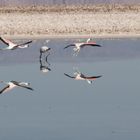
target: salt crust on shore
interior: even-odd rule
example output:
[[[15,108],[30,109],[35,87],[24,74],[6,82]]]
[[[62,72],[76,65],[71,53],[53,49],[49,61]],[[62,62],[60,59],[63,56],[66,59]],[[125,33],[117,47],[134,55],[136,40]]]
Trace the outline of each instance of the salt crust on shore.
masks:
[[[133,11],[127,12],[105,12],[107,13],[100,12],[96,12],[94,13],[86,11],[87,12],[78,12],[72,13],[60,12],[45,12],[41,13],[33,12],[13,12],[5,13],[1,12],[0,15],[0,35],[5,36],[58,36],[95,36],[116,36],[139,36],[140,34],[140,13],[138,12]]]

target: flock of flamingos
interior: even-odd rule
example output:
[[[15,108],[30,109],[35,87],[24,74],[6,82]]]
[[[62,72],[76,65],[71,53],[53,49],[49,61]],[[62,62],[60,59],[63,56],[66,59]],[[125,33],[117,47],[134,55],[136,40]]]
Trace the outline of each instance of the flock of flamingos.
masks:
[[[96,43],[91,41],[91,38],[89,38],[84,42],[78,42],[70,44],[68,44],[68,45],[63,48],[65,49],[70,48],[74,48],[73,49],[74,52],[77,56],[80,51],[80,50],[89,46],[92,47],[102,47],[101,45],[97,44]],[[33,41],[24,42],[24,43],[17,44],[3,37],[0,37],[0,41],[4,43],[7,46],[0,49],[1,50],[5,51],[6,50],[10,50],[21,49],[28,48]],[[30,83],[26,82],[21,82],[13,81],[13,80],[8,82],[2,81],[0,81],[0,83],[3,83],[7,85],[2,89],[0,90],[0,94],[4,93],[11,90],[12,89],[16,87],[20,87],[25,88],[31,90],[33,90],[34,89],[30,87]],[[74,76],[69,75],[65,73],[63,74],[66,76],[73,79],[78,80],[84,80],[88,82],[89,84],[93,83],[91,82],[96,79],[101,77],[101,75],[97,76],[89,76],[91,77],[86,76],[80,72],[79,71],[75,71],[77,72],[74,72]],[[48,55],[46,56],[46,60],[47,62],[47,58],[50,54],[50,50],[52,49],[47,46],[42,46],[40,49],[40,61],[41,63],[42,55],[43,54],[48,53]],[[47,67],[47,71],[50,71],[49,67],[48,69]],[[46,70],[45,68],[44,71]]]

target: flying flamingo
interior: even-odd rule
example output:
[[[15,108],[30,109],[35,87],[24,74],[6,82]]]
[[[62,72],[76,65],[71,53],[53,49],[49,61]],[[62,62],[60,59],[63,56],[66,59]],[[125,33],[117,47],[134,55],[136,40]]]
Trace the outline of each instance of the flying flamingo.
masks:
[[[7,86],[4,87],[0,92],[1,95],[3,93],[9,91],[16,87],[22,87],[30,90],[34,90],[29,86],[30,84],[31,83],[23,82],[12,81],[8,82],[0,81],[1,83],[5,83]]]
[[[18,48],[22,48],[20,49],[24,48],[28,48],[30,43],[32,43],[32,41],[29,41],[24,43],[18,44],[14,43],[11,41],[2,37],[0,37],[0,39],[3,43],[7,45],[7,47],[5,48],[0,49],[1,50],[13,50]]]
[[[101,45],[97,44],[94,42],[88,42],[92,39],[88,38],[86,42],[81,42],[70,44],[63,48],[65,49],[71,47],[75,47],[73,48],[74,52],[78,54],[81,48],[88,47],[86,46],[97,47],[103,47]]]
[[[88,82],[89,84],[93,83],[91,82],[95,80],[98,78],[103,77],[101,75],[97,76],[89,76],[91,77],[86,76],[83,74],[79,72],[75,72],[74,75],[76,76],[71,76],[65,73],[63,74],[66,76],[70,78],[72,78],[76,80],[84,80]]]

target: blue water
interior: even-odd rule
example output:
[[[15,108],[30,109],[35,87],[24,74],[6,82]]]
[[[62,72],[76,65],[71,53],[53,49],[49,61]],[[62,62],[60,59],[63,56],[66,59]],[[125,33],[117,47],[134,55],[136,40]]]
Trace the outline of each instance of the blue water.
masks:
[[[51,68],[51,71],[44,73],[40,70],[39,51],[40,47],[46,44],[44,39],[35,40],[29,49],[19,49],[12,51],[0,51],[0,80],[8,81],[12,80],[30,82],[34,91],[21,88],[16,88],[6,93],[0,94],[0,140],[6,140],[15,139],[28,140],[32,139],[36,140],[40,139],[57,140],[72,140],[92,140],[90,139],[103,140],[125,140],[140,139],[140,95],[139,93],[140,89],[139,82],[140,60],[140,47],[139,49],[140,39],[96,39],[96,42],[102,45],[102,48],[84,48],[77,56],[73,56],[73,49],[62,50],[66,45],[78,40],[74,39],[50,39],[50,41],[47,45],[52,48],[51,54],[48,58],[49,65],[43,60],[42,64]],[[86,75],[90,76],[97,75],[102,75],[102,77],[94,81],[91,85],[84,81],[77,81],[69,78],[64,75],[65,72],[73,76],[74,69],[77,69]],[[0,83],[0,88],[4,88],[4,85]],[[16,42],[20,42],[24,40],[13,40]],[[5,47],[1,42],[0,47]]]

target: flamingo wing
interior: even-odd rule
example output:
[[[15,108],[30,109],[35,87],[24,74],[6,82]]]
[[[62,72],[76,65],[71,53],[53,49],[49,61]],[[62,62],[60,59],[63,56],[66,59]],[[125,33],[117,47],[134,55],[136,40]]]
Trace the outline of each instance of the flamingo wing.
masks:
[[[92,80],[94,80],[103,76],[100,75],[98,76],[85,77],[85,79]]]
[[[3,88],[0,92],[1,95],[3,93],[10,90],[9,88],[10,86],[8,84],[7,86]]]
[[[71,76],[65,73],[64,74],[64,75],[70,78],[76,78],[73,76]]]
[[[17,86],[25,88],[31,90],[32,90],[34,89],[24,84],[20,84],[20,82],[12,81],[11,82]]]
[[[88,46],[97,47],[103,47],[101,45],[94,43],[85,43],[80,46],[82,47]]]
[[[33,42],[34,41],[30,41],[17,45],[20,46],[21,46],[29,44]]]
[[[84,74],[80,73],[80,77],[85,79],[86,77]]]
[[[6,39],[2,37],[0,37],[0,40],[4,43],[9,46],[10,44],[15,45],[16,45],[16,44],[7,39]]]
[[[14,46],[11,50],[14,50],[18,48],[18,45]]]
[[[32,41],[29,41],[24,43],[16,45],[11,49],[13,50],[19,47],[20,48],[25,48],[20,46],[26,45],[32,43]]]
[[[34,90],[34,89],[28,86],[22,85],[17,85],[19,86],[30,90]]]
[[[65,47],[63,48],[65,49],[69,47],[75,46],[75,44],[70,44]]]

